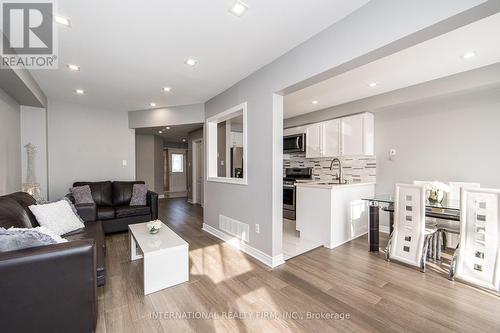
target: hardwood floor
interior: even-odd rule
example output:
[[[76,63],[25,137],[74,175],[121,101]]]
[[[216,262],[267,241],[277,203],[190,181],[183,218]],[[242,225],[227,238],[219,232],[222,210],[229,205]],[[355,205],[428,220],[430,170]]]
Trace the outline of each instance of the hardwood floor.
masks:
[[[147,296],[142,295],[141,261],[130,262],[128,258],[127,233],[117,234],[107,237],[107,283],[98,292],[98,332],[348,332],[500,332],[500,296],[461,283],[447,281],[445,269],[431,264],[428,272],[424,274],[415,269],[384,261],[383,254],[367,253],[367,238],[363,237],[332,250],[320,248],[290,260],[278,268],[271,269],[201,230],[201,208],[186,203],[184,198],[160,200],[160,218],[190,244],[190,281]],[[308,311],[315,316],[341,314],[350,317],[342,319],[307,318]]]

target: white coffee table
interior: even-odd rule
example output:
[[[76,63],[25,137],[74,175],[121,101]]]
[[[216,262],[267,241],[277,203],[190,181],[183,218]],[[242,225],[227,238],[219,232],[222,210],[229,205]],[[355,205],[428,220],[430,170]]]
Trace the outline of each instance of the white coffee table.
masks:
[[[168,287],[176,285],[189,280],[189,266],[188,243],[179,236],[164,224],[157,234],[150,234],[146,226],[147,223],[140,223],[128,225],[130,242],[130,255],[131,261],[143,258],[144,274],[144,295],[152,293]]]

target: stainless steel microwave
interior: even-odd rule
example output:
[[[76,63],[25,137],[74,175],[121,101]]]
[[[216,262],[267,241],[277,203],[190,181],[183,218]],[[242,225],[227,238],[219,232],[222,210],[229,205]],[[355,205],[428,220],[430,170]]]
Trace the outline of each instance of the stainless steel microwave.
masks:
[[[305,152],[306,146],[306,137],[305,133],[301,133],[299,134],[289,135],[284,137],[283,145],[283,149],[285,153],[298,152]]]

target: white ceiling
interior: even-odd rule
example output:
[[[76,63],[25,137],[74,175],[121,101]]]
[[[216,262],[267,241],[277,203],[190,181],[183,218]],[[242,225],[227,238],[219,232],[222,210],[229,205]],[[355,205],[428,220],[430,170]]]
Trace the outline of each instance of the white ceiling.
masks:
[[[285,96],[284,103],[284,117],[288,118],[353,101],[421,83],[495,63],[500,62],[500,44],[499,40],[500,24],[500,13],[484,19],[386,57],[306,88]],[[461,55],[471,51],[476,52],[477,56],[470,59],[463,59]],[[377,86],[372,88],[367,85],[372,82],[376,82]],[[312,104],[313,100],[319,101],[317,105]]]
[[[189,132],[203,128],[203,124],[201,123],[199,124],[190,124],[186,125],[170,126],[170,130],[166,130],[165,127],[156,127],[144,128],[136,129],[136,134],[146,134],[160,136],[166,142],[179,143],[183,143],[182,139],[187,139]],[[160,130],[162,130],[162,134],[159,133]]]
[[[204,102],[365,4],[369,0],[316,0],[312,1],[286,0],[244,0],[250,8],[241,19],[227,12],[235,0],[151,0],[147,1],[125,0],[76,0],[58,2],[58,12],[71,20],[72,28],[58,26],[59,36],[59,69],[31,71],[49,99],[54,99],[81,103],[106,109],[133,110],[148,108],[149,102],[156,102],[158,107],[190,104]],[[198,65],[193,68],[184,65],[184,59],[192,57],[198,60]],[[71,72],[64,66],[69,63],[81,65],[81,72]],[[75,88],[84,88],[88,92],[82,96],[72,93]],[[172,93],[165,93],[160,90],[165,85],[173,88]]]

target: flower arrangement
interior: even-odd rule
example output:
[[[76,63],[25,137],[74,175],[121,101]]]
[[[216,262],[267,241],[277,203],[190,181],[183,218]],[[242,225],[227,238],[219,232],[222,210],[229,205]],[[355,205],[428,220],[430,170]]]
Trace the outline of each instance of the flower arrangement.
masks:
[[[451,192],[451,190],[450,186],[444,183],[436,181],[434,181],[425,184],[426,192],[429,202],[440,203],[443,201],[445,193],[447,193]]]
[[[161,228],[163,224],[160,220],[155,220],[146,224],[146,226],[151,234],[155,234],[158,233]]]

